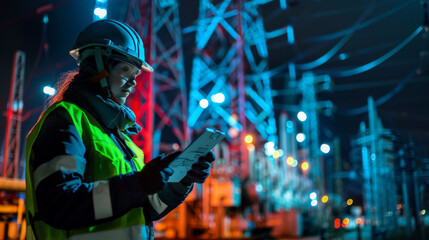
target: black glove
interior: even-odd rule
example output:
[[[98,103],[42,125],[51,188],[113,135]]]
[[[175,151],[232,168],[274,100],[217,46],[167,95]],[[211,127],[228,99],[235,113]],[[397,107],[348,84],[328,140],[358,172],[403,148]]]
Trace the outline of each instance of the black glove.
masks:
[[[175,172],[167,166],[182,152],[178,151],[166,156],[164,154],[153,159],[144,166],[141,172],[137,173],[139,174],[145,191],[147,195],[153,194],[162,190],[166,187],[169,177]]]
[[[207,177],[209,176],[210,172],[211,164],[215,159],[215,155],[213,151],[211,151],[205,155],[200,157],[197,162],[193,164],[191,170],[188,171],[186,176],[180,181],[183,185],[188,186],[194,183],[195,182],[200,183],[204,183]]]

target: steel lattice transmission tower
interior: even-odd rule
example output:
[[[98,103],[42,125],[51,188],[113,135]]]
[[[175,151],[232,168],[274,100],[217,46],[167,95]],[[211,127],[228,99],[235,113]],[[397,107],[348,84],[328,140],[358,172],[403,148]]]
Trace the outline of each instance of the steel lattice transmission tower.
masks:
[[[200,0],[199,15],[196,37],[196,48],[193,63],[191,83],[190,102],[188,124],[195,133],[208,126],[214,126],[226,132],[239,132],[237,137],[232,136],[230,143],[231,159],[241,161],[241,166],[235,169],[236,173],[241,172],[243,177],[248,175],[247,151],[243,138],[248,132],[254,135],[258,133],[263,139],[273,141],[277,145],[276,127],[270,89],[270,77],[265,72],[268,68],[267,59],[268,55],[262,20],[258,15],[257,7],[261,1],[220,1]],[[211,99],[216,93],[223,93],[226,100],[222,103],[217,103]],[[204,103],[208,105],[205,109]]]
[[[6,115],[6,131],[5,136],[2,177],[9,178],[17,178],[18,176],[19,157],[20,147],[21,118],[23,107],[23,90],[25,67],[25,62],[26,56],[24,52],[20,51],[16,51],[14,57],[13,67],[12,71],[11,82],[8,105]]]
[[[141,75],[135,92],[129,99],[129,105],[137,115],[138,123],[143,126],[142,133],[135,137],[136,142],[145,152],[146,159],[151,159],[151,155],[157,155],[159,151],[166,152],[173,150],[173,144],[177,143],[182,147],[186,146],[186,142],[188,139],[186,85],[184,73],[180,23],[179,21],[178,2],[174,0],[153,1],[147,0],[131,0],[128,11],[127,22],[137,30],[144,40],[146,54],[148,62],[152,65],[155,71],[151,74],[147,73]]]

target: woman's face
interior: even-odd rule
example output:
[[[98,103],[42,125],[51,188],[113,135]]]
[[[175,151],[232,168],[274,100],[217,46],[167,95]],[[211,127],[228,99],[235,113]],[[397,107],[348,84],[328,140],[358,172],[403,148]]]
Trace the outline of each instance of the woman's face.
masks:
[[[133,87],[137,86],[135,78],[141,71],[135,66],[129,63],[123,62],[119,62],[121,63],[116,64],[111,71],[107,79],[108,83],[109,83],[111,92],[116,99],[120,105],[124,104]]]

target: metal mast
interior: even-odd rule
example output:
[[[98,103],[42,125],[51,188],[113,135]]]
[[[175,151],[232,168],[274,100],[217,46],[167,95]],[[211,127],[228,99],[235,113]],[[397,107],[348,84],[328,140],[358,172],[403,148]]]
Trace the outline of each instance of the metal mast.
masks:
[[[18,50],[15,52],[12,73],[8,105],[6,115],[7,118],[4,148],[3,166],[2,173],[2,177],[9,178],[17,178],[18,174],[20,143],[21,119],[23,107],[23,88],[25,68],[25,62],[26,56],[24,52]]]
[[[199,17],[197,25],[196,42],[196,48],[193,62],[188,125],[196,132],[207,126],[215,126],[225,132],[229,132],[231,138],[230,145],[231,153],[232,165],[236,173],[240,173],[242,177],[247,177],[249,170],[247,159],[248,150],[242,140],[247,133],[259,134],[263,140],[273,141],[277,145],[276,128],[273,107],[271,98],[269,74],[263,74],[267,69],[267,51],[262,20],[258,15],[257,7],[260,1],[220,1],[200,0]],[[221,92],[225,97],[225,102],[219,103],[214,101],[213,96]]]

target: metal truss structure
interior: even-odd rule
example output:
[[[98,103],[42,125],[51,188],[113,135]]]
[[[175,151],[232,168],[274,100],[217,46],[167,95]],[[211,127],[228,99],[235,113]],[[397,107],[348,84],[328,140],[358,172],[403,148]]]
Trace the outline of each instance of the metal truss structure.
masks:
[[[141,74],[135,91],[129,99],[128,104],[136,114],[138,123],[143,126],[142,132],[133,139],[144,150],[146,159],[150,159],[160,152],[167,152],[178,149],[178,146],[185,146],[188,139],[186,85],[184,73],[180,23],[179,24],[178,2],[174,0],[153,1],[147,0],[131,0],[126,21],[134,27],[142,37],[144,41],[148,62],[152,65],[155,71],[151,74],[147,73]]]
[[[365,214],[372,227],[372,234],[376,234],[387,230],[391,231],[397,227],[397,215],[393,213],[397,210],[397,189],[395,175],[395,156],[388,153],[393,150],[393,142],[388,143],[392,134],[390,130],[383,128],[381,121],[378,116],[372,97],[368,97],[369,128],[367,129],[364,122],[361,123],[360,130],[360,136],[355,142],[360,145],[362,160],[362,168],[364,180],[363,191]]]
[[[192,128],[192,132],[197,132],[208,126],[215,127],[229,133],[230,145],[230,155],[235,173],[241,173],[243,177],[247,177],[249,170],[247,159],[248,151],[243,141],[245,134],[260,135],[256,139],[261,142],[266,141],[273,141],[277,146],[276,127],[270,89],[270,77],[265,72],[268,68],[267,60],[268,54],[262,19],[258,14],[257,7],[262,1],[219,1],[201,0],[199,7],[199,17],[197,25],[196,42],[196,48],[193,63],[191,82],[188,125]],[[212,100],[213,94],[222,93],[226,100],[222,103],[218,103]],[[199,105],[203,101],[209,103],[207,107]]]
[[[24,52],[18,50],[15,52],[12,73],[8,105],[6,115],[6,127],[3,162],[2,177],[7,178],[18,178],[19,155],[20,149],[20,142],[21,120],[23,105],[23,90],[25,67],[25,62],[26,56]]]

